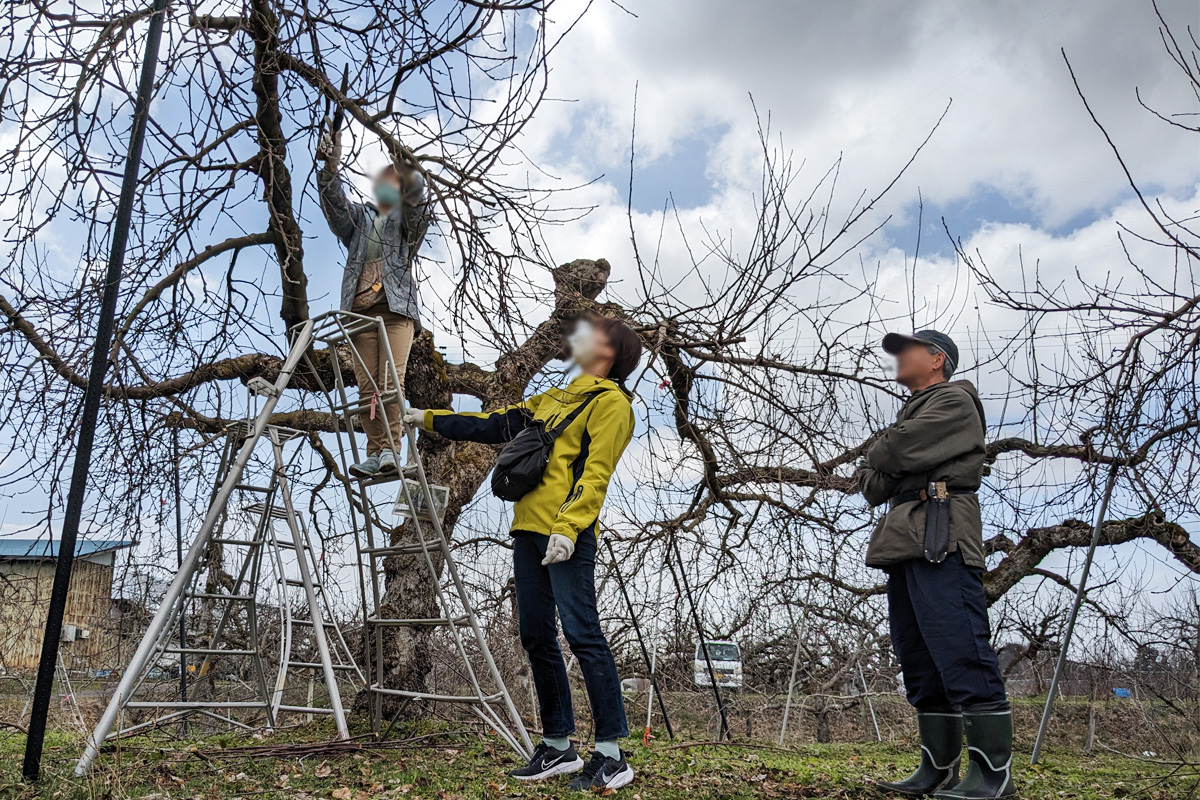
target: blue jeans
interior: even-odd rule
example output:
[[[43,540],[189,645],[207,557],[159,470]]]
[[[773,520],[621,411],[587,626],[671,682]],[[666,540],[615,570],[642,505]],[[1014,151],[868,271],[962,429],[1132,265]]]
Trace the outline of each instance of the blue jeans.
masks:
[[[939,565],[920,559],[902,562],[889,568],[887,590],[892,645],[902,669],[908,700],[919,712],[949,712],[999,710],[1008,709],[1004,680],[990,638],[986,596],[982,582],[982,570],[965,565],[959,553],[955,552]]]
[[[580,533],[572,558],[564,562],[541,566],[550,537],[532,532],[514,531],[514,570],[521,642],[528,656],[539,704],[544,736],[565,737],[576,731],[570,686],[559,642],[555,613],[557,608],[564,635],[580,665],[593,715],[596,741],[608,741],[627,736],[628,732],[620,680],[614,658],[600,625],[595,593],[595,570],[597,543],[593,528]]]

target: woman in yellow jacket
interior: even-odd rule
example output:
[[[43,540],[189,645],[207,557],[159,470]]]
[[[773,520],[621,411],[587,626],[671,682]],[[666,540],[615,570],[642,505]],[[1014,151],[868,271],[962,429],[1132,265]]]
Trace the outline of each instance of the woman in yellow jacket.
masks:
[[[564,389],[552,389],[517,404],[489,412],[467,413],[411,409],[405,421],[451,439],[493,444],[507,442],[536,419],[551,429],[587,403],[555,441],[541,483],[514,504],[512,525],[515,584],[522,645],[528,654],[545,733],[530,762],[509,775],[528,782],[580,771],[570,787],[581,790],[617,789],[631,782],[634,776],[616,741],[629,734],[616,664],[600,625],[595,593],[596,523],[614,470],[632,436],[635,420],[625,382],[640,360],[643,345],[635,332],[622,322],[603,318],[584,325],[571,339],[571,354],[581,373]],[[566,638],[581,667],[594,719],[596,750],[586,767],[568,740],[575,728],[569,681],[558,642],[556,609]]]

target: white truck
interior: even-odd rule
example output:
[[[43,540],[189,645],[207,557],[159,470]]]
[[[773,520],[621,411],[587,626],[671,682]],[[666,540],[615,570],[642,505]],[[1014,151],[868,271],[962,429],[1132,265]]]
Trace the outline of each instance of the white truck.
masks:
[[[733,641],[710,641],[705,643],[718,686],[722,688],[741,689],[743,685],[743,667],[739,646]],[[708,666],[702,646],[697,646],[694,663],[694,678],[696,686],[709,687],[713,684],[709,677]]]

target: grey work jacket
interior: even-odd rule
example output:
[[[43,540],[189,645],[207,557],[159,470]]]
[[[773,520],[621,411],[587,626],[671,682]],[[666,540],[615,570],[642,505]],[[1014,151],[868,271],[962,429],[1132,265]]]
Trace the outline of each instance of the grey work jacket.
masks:
[[[967,565],[983,568],[985,564],[982,540],[982,524],[977,492],[981,484],[984,463],[986,423],[982,404],[974,386],[966,381],[941,382],[912,394],[900,410],[895,423],[884,431],[867,451],[866,462],[857,472],[861,492],[872,506],[882,505],[897,494],[925,488],[929,481],[945,481],[952,494],[950,502],[950,552],[958,551]],[[901,561],[924,558],[925,506],[919,499],[891,508],[874,528],[867,550],[866,564],[884,569]]]
[[[423,181],[418,173],[416,187],[405,194],[401,203],[387,214],[382,231],[383,285],[389,309],[393,312],[412,319],[420,331],[420,306],[419,289],[411,268],[417,248],[429,225],[429,212]],[[341,285],[340,309],[350,311],[364,266],[366,249],[373,222],[378,212],[373,204],[352,201],[347,197],[342,179],[336,174],[323,169],[318,172],[318,185],[321,206],[330,228],[347,248],[347,258]]]

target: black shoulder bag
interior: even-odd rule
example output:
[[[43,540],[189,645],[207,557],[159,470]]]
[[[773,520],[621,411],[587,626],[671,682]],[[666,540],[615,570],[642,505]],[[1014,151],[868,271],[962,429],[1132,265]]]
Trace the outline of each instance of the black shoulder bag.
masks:
[[[535,488],[542,481],[555,441],[586,408],[596,397],[608,390],[602,390],[591,393],[556,426],[547,430],[545,420],[536,420],[514,437],[500,453],[492,473],[491,486],[493,494],[500,499],[511,502],[519,500]]]

